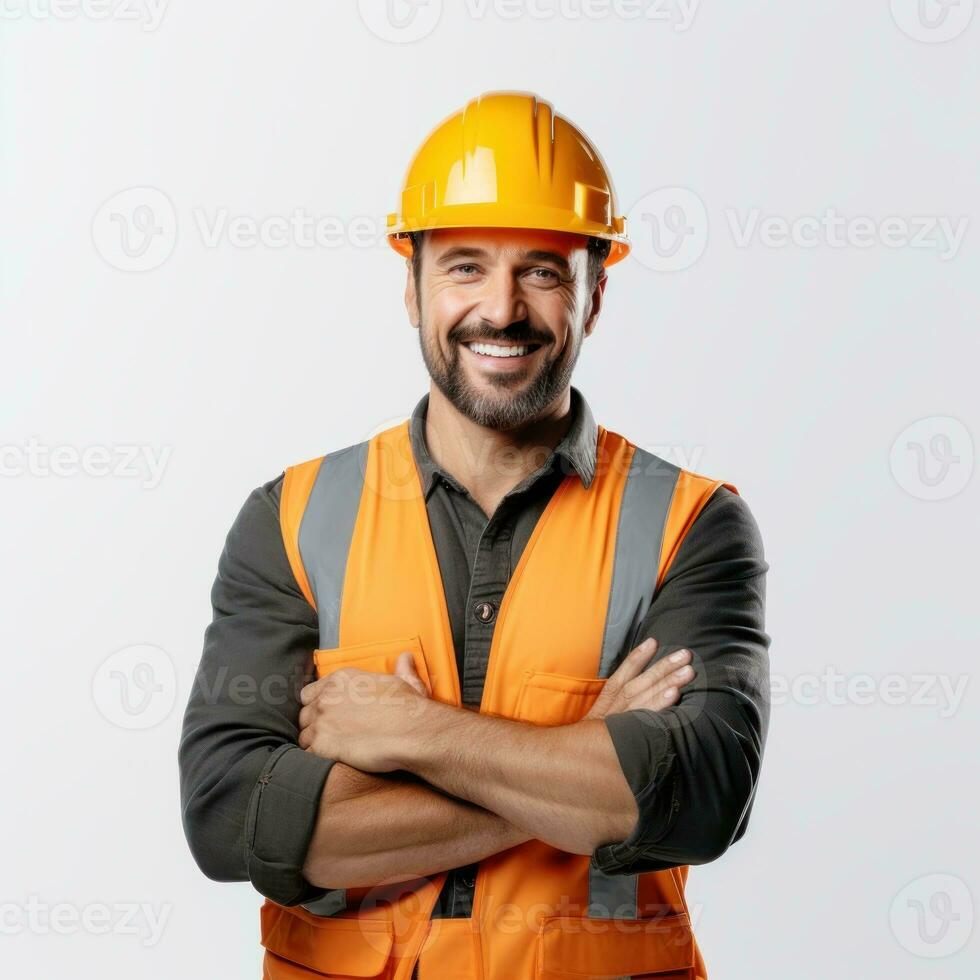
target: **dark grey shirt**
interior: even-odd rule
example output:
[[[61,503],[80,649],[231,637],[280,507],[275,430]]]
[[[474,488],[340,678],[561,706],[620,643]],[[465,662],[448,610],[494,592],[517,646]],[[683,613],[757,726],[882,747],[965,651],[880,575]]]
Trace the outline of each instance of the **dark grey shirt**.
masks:
[[[204,873],[216,880],[250,880],[257,891],[284,905],[310,902],[326,893],[304,881],[301,871],[331,763],[297,747],[300,687],[313,677],[311,652],[318,646],[318,618],[301,594],[286,557],[277,519],[282,476],[252,492],[229,532],[212,592],[214,617],[205,634],[204,652],[185,713],[179,756],[184,829],[193,854]],[[759,774],[768,721],[768,636],[764,629],[765,560],[758,528],[744,499],[721,486],[695,520],[645,618],[636,642],[650,635],[659,640],[658,658],[684,646],[694,650],[697,678],[674,708],[662,712],[632,711],[606,717],[606,725],[641,815],[629,839],[600,846],[592,859],[606,873],[638,872],[712,861],[744,834]],[[481,699],[497,608],[529,536],[557,485],[570,473],[590,485],[596,466],[596,424],[582,393],[573,386],[570,429],[540,468],[511,489],[490,519],[453,475],[438,467],[428,453],[423,430],[428,394],[417,403],[410,422],[411,437],[446,595],[463,700],[476,705]],[[434,915],[469,916],[477,865],[451,870]]]

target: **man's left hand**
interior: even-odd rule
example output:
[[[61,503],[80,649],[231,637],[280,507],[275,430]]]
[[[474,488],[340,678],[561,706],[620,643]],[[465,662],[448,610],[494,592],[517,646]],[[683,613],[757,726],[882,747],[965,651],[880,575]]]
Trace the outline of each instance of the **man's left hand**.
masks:
[[[388,772],[400,768],[395,751],[400,741],[418,727],[430,695],[415,669],[411,654],[406,652],[399,656],[394,674],[370,672],[351,667],[341,668],[303,687],[300,696],[303,705],[299,717],[299,746],[321,757],[340,761],[366,772]]]

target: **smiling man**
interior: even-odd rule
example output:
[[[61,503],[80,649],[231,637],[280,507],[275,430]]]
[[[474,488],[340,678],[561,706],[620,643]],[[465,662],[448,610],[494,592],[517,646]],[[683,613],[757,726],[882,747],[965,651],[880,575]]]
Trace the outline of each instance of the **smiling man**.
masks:
[[[604,162],[582,132],[530,93],[483,94],[440,124],[420,147],[406,175],[400,210],[389,217],[389,241],[407,260],[405,302],[432,383],[407,422],[288,470],[251,494],[227,537],[212,595],[215,613],[185,717],[179,754],[184,826],[193,853],[204,873],[217,880],[249,880],[264,897],[261,924],[265,977],[512,978],[706,976],[685,896],[688,866],[715,860],[744,834],[758,781],[768,722],[768,637],[764,629],[765,560],[756,521],[733,485],[679,468],[598,424],[571,376],[584,343],[596,328],[609,267],[629,252],[624,224]]]

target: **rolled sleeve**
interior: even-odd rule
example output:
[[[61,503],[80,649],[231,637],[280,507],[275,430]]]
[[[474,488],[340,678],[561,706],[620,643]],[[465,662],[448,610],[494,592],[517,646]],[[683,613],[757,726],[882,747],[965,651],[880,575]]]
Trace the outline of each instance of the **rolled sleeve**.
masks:
[[[657,660],[685,646],[694,652],[695,681],[682,688],[680,701],[672,708],[657,712],[643,709],[607,716],[605,721],[621,767],[635,798],[640,817],[627,839],[601,845],[592,853],[593,866],[609,874],[638,873],[715,860],[745,833],[758,781],[769,718],[769,637],[764,628],[766,562],[758,527],[744,499],[723,487],[718,489],[692,525],[636,636],[636,644],[651,636],[658,640]]]
[[[318,618],[299,590],[285,554],[277,517],[281,477],[252,492],[228,533],[212,591],[213,618],[205,633],[204,649],[184,715],[178,755],[183,828],[194,859],[207,877],[219,881],[249,881],[263,896],[286,906],[322,898],[328,891],[311,885],[301,873],[319,810],[321,794],[332,764],[297,746],[300,688],[314,678],[312,652],[318,644]]]
[[[245,860],[249,880],[266,896],[284,906],[321,898],[326,891],[311,886],[302,875],[302,869],[315,825],[324,784],[332,762],[321,759],[293,745],[286,745],[272,753],[251,795],[246,823]]]
[[[632,833],[625,840],[600,846],[593,853],[592,859],[595,867],[607,874],[635,873],[642,864],[643,853],[649,842],[663,834],[677,805],[678,777],[672,739],[666,725],[659,722],[654,712],[644,722],[632,711],[605,717],[605,721],[621,767],[636,801],[639,817]]]

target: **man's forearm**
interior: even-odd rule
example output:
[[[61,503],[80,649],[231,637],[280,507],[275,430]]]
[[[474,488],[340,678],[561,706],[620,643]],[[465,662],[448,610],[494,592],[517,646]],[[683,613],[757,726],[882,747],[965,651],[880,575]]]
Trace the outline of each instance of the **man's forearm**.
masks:
[[[304,877],[319,888],[339,888],[368,886],[431,875],[477,861],[528,840],[532,836],[493,813],[467,801],[452,798],[407,774],[369,775],[337,761],[332,768],[324,788],[320,812],[303,869]]]
[[[623,839],[634,830],[639,812],[603,720],[587,718],[573,725],[544,727],[478,714],[433,701],[425,704],[426,720],[411,737],[401,740],[398,747],[399,765],[433,785],[495,813],[535,838],[572,853],[589,854],[599,845]]]

